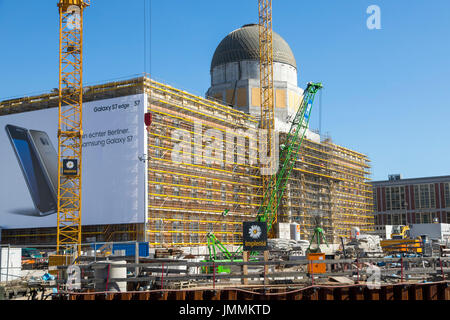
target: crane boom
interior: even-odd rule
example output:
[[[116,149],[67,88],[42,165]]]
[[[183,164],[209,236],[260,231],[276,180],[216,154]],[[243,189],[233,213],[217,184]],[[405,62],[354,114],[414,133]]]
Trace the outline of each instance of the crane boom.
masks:
[[[276,214],[279,206],[290,175],[298,156],[302,142],[309,124],[312,107],[316,93],[323,87],[321,83],[317,83],[309,82],[304,92],[301,103],[292,121],[289,132],[288,132],[284,143],[280,149],[280,159],[282,163],[276,175],[271,176],[271,187],[266,190],[263,201],[257,213],[257,220],[267,222],[268,234],[276,221]],[[225,259],[231,260],[242,253],[242,244],[234,253],[230,253],[216,237],[211,231],[207,235],[209,254],[209,261],[217,261],[216,251],[216,247],[221,251]],[[222,214],[226,215],[227,211]]]
[[[309,124],[311,109],[316,93],[322,88],[322,84],[309,82],[304,92],[302,101],[294,117],[284,143],[280,148],[280,160],[282,163],[276,175],[272,176],[270,186],[265,192],[262,204],[258,210],[257,217],[258,221],[266,221],[268,226],[268,231],[270,231],[276,221],[277,210],[279,206],[292,169],[297,159],[301,144]]]
[[[59,51],[59,111],[58,134],[58,194],[57,237],[57,250],[59,254],[71,249],[75,244],[79,255],[81,240],[81,199],[82,139],[82,103],[83,99],[82,70],[83,61],[82,57],[83,41],[83,10],[90,5],[89,1],[79,0],[60,0],[58,4],[59,10],[59,36],[60,40]]]

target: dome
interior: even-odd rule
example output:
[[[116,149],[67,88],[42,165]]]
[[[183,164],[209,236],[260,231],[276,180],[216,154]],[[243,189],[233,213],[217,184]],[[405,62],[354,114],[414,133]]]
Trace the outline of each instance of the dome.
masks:
[[[245,60],[259,60],[259,26],[255,24],[249,24],[229,33],[220,43],[216,49],[211,64],[211,70],[215,67],[223,64]],[[296,62],[291,49],[287,42],[277,33],[273,31],[273,61],[290,65],[296,68]]]

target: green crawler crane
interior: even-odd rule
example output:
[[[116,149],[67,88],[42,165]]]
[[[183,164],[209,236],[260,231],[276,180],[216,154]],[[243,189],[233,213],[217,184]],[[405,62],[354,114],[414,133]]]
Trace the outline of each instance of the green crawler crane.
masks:
[[[303,94],[301,103],[292,121],[290,129],[286,137],[284,144],[280,146],[280,157],[281,165],[277,173],[271,177],[273,183],[270,183],[268,188],[265,192],[262,203],[257,212],[257,221],[263,222],[267,222],[268,233],[273,227],[285,188],[291,172],[297,159],[302,142],[309,124],[312,107],[316,93],[323,87],[321,83],[317,83],[309,82]],[[214,235],[212,232],[207,235],[208,242],[209,256],[208,262],[231,261],[239,261],[232,259],[242,253],[242,245],[237,249],[235,253],[230,253]],[[222,258],[218,261],[216,247],[222,252]],[[228,268],[221,268],[225,272],[229,272]],[[229,214],[227,210],[223,215]],[[272,212],[269,208],[274,208]]]

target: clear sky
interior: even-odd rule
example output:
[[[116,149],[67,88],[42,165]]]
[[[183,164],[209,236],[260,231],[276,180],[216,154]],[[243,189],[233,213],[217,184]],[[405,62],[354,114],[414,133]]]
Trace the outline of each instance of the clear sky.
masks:
[[[314,0],[273,0],[273,27],[292,47],[299,69],[299,85],[303,88],[308,81],[321,81],[325,86],[322,97],[322,132],[330,134],[334,142],[368,155],[372,162],[372,179],[383,180],[391,173],[400,173],[406,178],[440,175],[449,175],[450,107],[450,0]],[[209,67],[215,48],[228,33],[248,23],[257,23],[257,0],[194,0],[151,0],[151,17],[144,28],[144,0],[92,0],[92,6],[85,11],[84,81],[88,84],[129,77],[144,72],[144,52],[147,52],[146,65],[153,78],[196,94],[203,96],[210,84]],[[58,14],[56,0],[34,1],[0,0],[0,99],[46,92],[58,86]],[[366,25],[368,5],[379,5],[381,12],[381,30],[369,30]],[[319,100],[316,101],[311,127],[318,128]],[[147,51],[143,49],[146,34]]]

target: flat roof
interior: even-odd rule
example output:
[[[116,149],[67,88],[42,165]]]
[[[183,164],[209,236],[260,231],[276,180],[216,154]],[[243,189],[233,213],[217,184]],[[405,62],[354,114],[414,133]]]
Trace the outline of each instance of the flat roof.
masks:
[[[388,185],[390,186],[401,185],[416,184],[429,183],[450,182],[450,175],[446,175],[444,176],[434,176],[426,177],[410,178],[395,180],[385,180],[375,181],[369,182],[373,185],[379,186]]]

